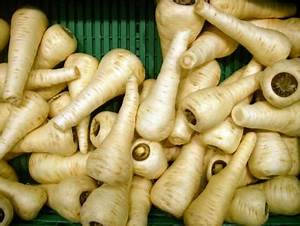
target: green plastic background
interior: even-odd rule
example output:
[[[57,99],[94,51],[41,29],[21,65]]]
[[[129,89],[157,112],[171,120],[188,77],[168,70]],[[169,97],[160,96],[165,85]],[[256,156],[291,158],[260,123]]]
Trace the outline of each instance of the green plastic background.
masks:
[[[160,50],[159,39],[156,28],[154,15],[155,9],[154,0],[86,0],[82,1],[68,0],[18,0],[0,0],[0,17],[9,20],[14,10],[23,5],[33,5],[42,9],[48,16],[50,23],[59,23],[64,25],[74,32],[78,40],[78,51],[88,53],[100,59],[105,53],[114,48],[125,48],[130,50],[140,57],[145,66],[148,78],[155,78],[159,72],[162,60]],[[232,56],[218,60],[222,69],[222,80],[227,77],[234,71],[249,62],[251,55],[241,47]],[[13,225],[76,225],[69,222],[48,208],[45,207],[40,213],[37,218],[32,221],[24,222],[16,217],[13,222]],[[149,226],[177,226],[184,224],[180,221],[165,213],[153,207],[149,216]],[[20,181],[24,183],[35,183],[30,177],[28,171],[28,154],[10,161],[20,177]],[[279,216],[271,216],[266,225],[300,225],[300,216],[291,217]],[[106,109],[117,111],[120,105],[120,98],[116,98],[103,106],[96,111]],[[232,224],[223,224],[226,225],[234,225]]]

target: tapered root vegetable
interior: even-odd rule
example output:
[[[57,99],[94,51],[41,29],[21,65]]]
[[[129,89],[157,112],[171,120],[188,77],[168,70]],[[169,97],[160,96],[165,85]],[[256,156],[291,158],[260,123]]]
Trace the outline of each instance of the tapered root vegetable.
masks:
[[[142,85],[142,89],[140,93],[140,97],[139,98],[141,104],[144,101],[151,91],[152,88],[156,80],[154,79],[148,79],[144,81]]]
[[[129,77],[133,75],[136,77],[138,84],[142,83],[145,77],[145,70],[140,60],[134,54],[127,50],[123,49],[113,49],[103,57],[99,65],[98,70],[89,84],[71,103],[61,114],[53,118],[53,120],[57,127],[63,130],[70,128],[76,125],[94,110],[109,100],[124,93],[125,91],[126,83]]]
[[[234,72],[227,78],[218,85],[221,86],[222,86],[231,84],[237,81],[241,78],[242,78],[244,72],[247,66],[246,65],[242,67]]]
[[[49,105],[49,117],[52,118],[59,114],[69,103],[70,105],[71,99],[70,95],[68,91],[65,91],[58,94],[53,97],[48,101]]]
[[[152,182],[149,180],[138,176],[134,176],[132,182],[130,194],[130,208],[127,226],[147,226],[148,220],[148,215],[150,211],[151,207],[150,195],[150,191],[152,187]]]
[[[300,136],[300,118],[298,117],[298,113],[300,110],[300,102],[298,102],[285,108],[281,109],[276,108],[264,101],[261,101],[251,105],[246,105],[238,106],[234,107],[231,114],[234,121],[238,125],[244,127],[255,129],[259,129],[270,130],[280,132],[290,136]]]
[[[248,166],[251,172],[256,178],[263,179],[269,179],[274,176],[283,175],[287,175],[291,168],[292,164],[288,149],[284,142],[281,138],[279,133],[274,132],[257,132],[257,142],[254,150],[249,160]]]
[[[10,34],[10,28],[8,23],[4,20],[0,18],[0,32],[1,30],[0,35],[0,52],[5,48],[8,43]]]
[[[182,53],[186,50],[190,31],[185,31],[177,34],[174,38],[167,53],[156,81],[152,88],[151,92],[149,94],[141,104],[138,111],[136,125],[136,129],[140,136],[146,139],[156,141],[161,141],[167,138],[172,131],[175,120],[175,111],[176,97],[181,75],[181,69],[179,65],[178,60]]]
[[[203,0],[197,2],[195,7],[195,11],[209,22],[214,25],[226,34],[238,42],[246,48],[254,57],[258,62],[264,65],[268,66],[273,64],[280,60],[287,58],[290,52],[291,48],[291,44],[287,37],[281,33],[276,31],[262,28],[256,26],[247,21],[243,21],[236,18],[235,17],[217,10],[217,9]]]
[[[67,157],[52,154],[44,153],[34,153],[30,155],[29,164],[29,172],[31,177],[36,181],[43,184],[54,183],[58,183],[63,180],[69,177],[87,175],[86,168],[86,162],[89,154],[85,154],[77,153],[71,156]]]
[[[69,156],[73,154],[77,151],[78,144],[77,142],[76,133],[75,135],[72,128],[64,132],[61,131],[53,126],[53,124],[50,120],[49,122],[34,130],[25,136],[10,152],[18,152],[27,153],[25,152],[33,153],[35,152],[56,154],[65,156]]]
[[[22,8],[15,11],[12,17],[11,24],[11,30],[8,57],[8,67],[6,79],[3,94],[3,99],[15,105],[20,105],[22,101],[24,88],[36,55],[38,50],[39,45],[43,35],[48,25],[48,21],[46,15],[41,11],[35,8]]]
[[[99,148],[102,142],[103,142],[110,132],[117,118],[118,114],[114,112],[107,111],[103,111],[103,112],[98,113],[92,120],[90,128],[90,140],[95,147]]]
[[[69,67],[78,67],[80,74],[80,78],[76,80],[69,82],[68,85],[69,91],[72,99],[76,98],[81,91],[87,86],[96,72],[99,63],[97,59],[87,54],[80,53],[76,53],[68,57],[66,61],[64,66],[68,68]],[[89,129],[90,115],[82,120],[76,128],[79,142],[79,150],[83,153],[87,153],[88,149]]]
[[[76,67],[71,68],[50,69],[40,69],[34,70],[30,72],[26,86],[26,89],[33,90],[49,87],[59,84],[68,82],[78,78],[80,77],[79,71],[77,67]]]
[[[263,76],[260,81],[261,88],[264,96],[268,102],[274,106],[279,108],[283,108],[288,106],[300,100],[300,86],[299,88],[300,80],[300,59],[296,58],[289,60],[283,60],[265,69]]]
[[[15,171],[6,161],[2,160],[0,160],[0,177],[11,180],[12,181],[18,181],[18,177]]]
[[[0,103],[0,133],[2,132],[5,127],[5,126],[7,123],[7,121],[13,108],[9,103]]]
[[[266,0],[262,1],[258,0],[210,0],[210,4],[212,5],[221,11],[232,15],[236,17],[241,19],[266,18],[283,18],[292,16],[296,14],[297,7],[295,3],[289,2],[283,2],[276,0]]]
[[[88,176],[81,176],[77,177],[71,177],[66,179],[62,181],[58,184],[45,184],[40,186],[47,191],[48,198],[47,205],[57,212],[62,216],[72,222],[80,222],[80,210],[82,206],[92,191],[97,188],[96,182]]]
[[[50,99],[59,93],[66,88],[67,85],[64,83],[62,84],[56,85],[51,87],[39,89],[34,92],[36,92],[42,97],[46,100],[49,100]]]
[[[194,12],[194,6],[195,1],[188,1],[191,5],[185,5],[178,1],[170,0],[163,0],[158,2],[155,14],[160,41],[162,52],[163,57],[166,56],[170,46],[173,39],[178,33],[186,30],[190,31],[188,43],[192,43],[194,41],[200,32],[204,24],[204,20]]]
[[[180,59],[180,65],[186,69],[190,69],[198,66],[215,59],[224,57],[228,56],[234,52],[238,48],[238,43],[226,35],[218,29],[216,27],[210,26],[202,33],[200,35],[192,44],[192,45],[188,50],[184,52]]]
[[[73,33],[67,28],[59,24],[55,24],[48,28],[45,33],[41,42],[33,68],[38,69],[51,69],[55,67],[59,63],[63,61],[76,50],[77,46],[77,41]]]
[[[1,212],[0,219],[0,226],[6,226],[10,225],[11,221],[13,220],[14,212],[13,207],[10,200],[6,197],[4,195],[0,194],[0,214]]]
[[[233,109],[234,105],[238,103],[259,88],[259,80],[260,72],[256,74],[239,80],[231,84],[210,88],[200,90],[192,93],[186,97],[185,97],[181,106],[181,110],[184,114],[189,126],[195,130],[201,132],[214,127],[226,119],[229,115]]]
[[[134,173],[138,175],[142,176],[148,179],[155,179],[159,178],[168,167],[168,161],[165,154],[164,150],[161,144],[157,142],[146,140],[141,138],[136,140],[133,144],[131,148],[132,157]]]
[[[177,146],[172,146],[174,147],[164,147],[164,152],[166,157],[168,161],[168,162],[172,162],[176,160],[181,152],[181,148]]]
[[[0,99],[2,99],[2,94],[4,89],[5,81],[7,73],[7,69],[8,65],[7,63],[0,63]]]
[[[256,141],[256,137],[255,133],[247,133],[244,137],[238,149],[229,164],[219,173],[213,176],[210,180],[203,192],[193,201],[184,214],[184,221],[187,226],[191,225],[195,226],[200,225],[221,225],[223,222],[227,213],[228,206],[229,206],[231,201],[238,186],[239,180],[243,170],[245,170],[247,162],[255,146]]]
[[[30,185],[26,185],[6,179],[0,177],[0,192],[8,198],[11,202],[18,216],[24,220],[30,220],[36,217],[42,207],[45,203],[47,199],[47,195],[45,190],[36,186]]]
[[[12,147],[19,141],[28,133],[36,128],[42,124],[47,117],[49,109],[48,103],[39,95],[35,93],[27,90],[24,94],[24,98],[22,104],[18,107],[13,107],[12,109],[6,125],[0,137],[0,158],[3,158],[4,155],[11,150]]]
[[[182,216],[185,210],[193,199],[199,189],[201,178],[204,172],[202,166],[204,156],[205,148],[202,144],[197,136],[194,136],[190,142],[183,147],[180,154],[176,160],[159,179],[154,185],[151,191],[151,200],[154,205],[178,218]]]
[[[263,190],[266,196],[268,205],[271,213],[277,214],[288,215],[296,215],[300,213],[300,182],[298,178],[293,176],[279,176],[274,178],[263,183],[258,184],[253,186]]]
[[[110,132],[98,149],[89,155],[87,162],[87,169],[88,175],[99,181],[110,184],[126,183],[130,178],[133,171],[131,156],[131,147],[134,136],[136,115],[139,103],[138,84],[135,76],[131,76],[128,80],[126,87],[126,91],[124,99],[116,120]]]
[[[288,174],[288,175],[295,176],[299,175],[300,173],[300,147],[299,138],[295,137],[290,137],[282,135],[281,136],[281,137],[286,146],[287,146],[290,157],[291,158],[292,166]]]
[[[266,198],[264,192],[259,189],[250,186],[246,187],[240,188],[236,191],[233,199],[230,205],[225,219],[227,222],[240,224],[241,225],[263,225],[267,221],[269,214],[269,209]]]
[[[81,218],[81,222],[83,226],[100,225],[111,226],[122,225],[126,225],[128,219],[129,209],[129,197],[130,187],[126,184],[122,184],[117,186],[107,185],[109,184],[104,184],[93,191],[90,195],[87,200],[82,207],[80,212]]]

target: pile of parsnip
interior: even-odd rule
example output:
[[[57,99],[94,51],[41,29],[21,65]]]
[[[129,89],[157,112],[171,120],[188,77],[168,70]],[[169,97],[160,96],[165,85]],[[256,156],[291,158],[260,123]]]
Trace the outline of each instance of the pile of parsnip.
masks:
[[[0,225],[9,225],[13,218],[14,213],[24,220],[34,219],[45,204],[67,219],[88,226],[146,226],[151,204],[178,218],[183,218],[185,226],[221,226],[224,221],[245,225],[262,225],[267,221],[269,214],[292,215],[300,214],[300,151],[300,22],[300,18],[293,17],[297,9],[295,4],[287,1],[263,0],[157,0],[156,21],[162,47],[163,63],[157,79],[145,79],[145,69],[139,58],[126,49],[113,49],[100,60],[85,53],[76,53],[77,41],[71,31],[59,24],[49,26],[47,16],[39,9],[32,7],[21,8],[15,11],[9,24],[0,18],[0,52],[8,45],[8,62],[0,64]],[[216,59],[231,55],[241,44],[254,56],[250,62],[220,83],[221,69]],[[32,185],[19,183],[17,175],[7,161],[24,153],[32,153],[29,162],[30,175],[38,184]],[[119,113],[103,111],[95,115],[95,111],[106,102],[125,93]]]

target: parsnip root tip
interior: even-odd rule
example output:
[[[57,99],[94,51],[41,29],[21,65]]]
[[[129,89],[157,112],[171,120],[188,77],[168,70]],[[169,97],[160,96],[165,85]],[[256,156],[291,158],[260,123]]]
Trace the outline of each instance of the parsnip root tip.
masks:
[[[149,157],[150,153],[150,148],[147,144],[143,143],[138,144],[136,147],[135,146],[132,152],[132,156],[134,160],[139,161],[143,161]]]
[[[296,78],[291,74],[286,72],[283,72],[278,74],[273,78],[271,83],[272,89],[275,93],[276,94],[281,97],[287,97],[291,95],[296,91],[298,86],[298,82]]]

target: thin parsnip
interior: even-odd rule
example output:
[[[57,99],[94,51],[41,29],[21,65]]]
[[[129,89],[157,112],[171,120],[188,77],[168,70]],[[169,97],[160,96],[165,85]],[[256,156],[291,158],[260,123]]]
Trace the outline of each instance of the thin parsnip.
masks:
[[[69,103],[70,105],[71,99],[70,95],[68,91],[63,91],[65,92],[61,92],[53,97],[48,101],[49,107],[49,118],[52,118],[59,114]]]
[[[0,18],[0,52],[5,48],[8,43],[10,34],[10,27],[8,23],[4,20]]]

